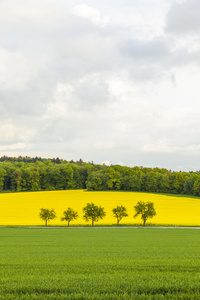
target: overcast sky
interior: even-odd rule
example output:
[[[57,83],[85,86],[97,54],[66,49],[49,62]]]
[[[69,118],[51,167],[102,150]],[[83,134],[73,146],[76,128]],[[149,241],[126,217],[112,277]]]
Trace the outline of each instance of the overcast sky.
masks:
[[[192,0],[58,0],[0,0],[0,134],[1,138],[0,155],[16,156],[21,155],[48,157],[58,157],[70,160],[94,161],[96,163],[118,164],[132,166],[161,167],[174,170],[200,170],[200,0]]]

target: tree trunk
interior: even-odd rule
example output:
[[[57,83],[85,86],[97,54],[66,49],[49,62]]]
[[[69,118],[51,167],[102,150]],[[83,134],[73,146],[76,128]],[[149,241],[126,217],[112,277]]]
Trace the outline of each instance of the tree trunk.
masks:
[[[92,220],[92,226],[94,226],[94,220]]]
[[[69,222],[68,220],[68,228],[69,226],[70,220]]]
[[[117,227],[119,224],[119,219],[117,219]]]
[[[45,226],[47,226],[47,218],[45,221]]]
[[[146,220],[147,219],[143,219],[144,222],[143,225],[145,228]]]

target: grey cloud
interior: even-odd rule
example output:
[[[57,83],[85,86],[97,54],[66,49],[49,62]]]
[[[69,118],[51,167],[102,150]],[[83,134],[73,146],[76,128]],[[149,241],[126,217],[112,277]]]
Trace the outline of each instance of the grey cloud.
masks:
[[[89,110],[93,109],[93,107],[97,105],[101,105],[107,102],[109,102],[108,101],[110,97],[107,84],[106,83],[103,78],[100,77],[96,74],[92,74],[82,78],[82,79],[79,83],[74,86],[75,90],[74,94],[75,100],[76,98],[79,103],[79,108],[82,110]]]
[[[164,57],[168,56],[170,52],[169,46],[168,46],[167,42],[162,39],[156,39],[148,41],[144,41],[136,40],[132,39],[132,40],[125,41],[125,42],[122,46],[122,50],[123,54],[128,55],[129,55],[135,60],[141,60],[146,61],[147,59],[150,63],[152,61],[156,61],[161,58]]]
[[[121,66],[123,69],[123,63],[129,71],[131,76],[134,80],[142,82],[151,81],[159,81],[171,78],[171,82],[174,84],[176,82],[174,73],[175,67],[184,67],[191,64],[196,65],[200,62],[200,58],[199,53],[197,50],[190,51],[190,48],[185,45],[177,47],[176,42],[173,38],[165,36],[161,36],[155,38],[151,40],[145,40],[133,39],[125,40],[119,46],[121,57],[119,57],[119,61],[122,65]]]
[[[194,140],[198,141],[199,133],[193,128],[199,128],[199,124],[186,121],[192,119],[200,119],[193,112],[198,104],[198,88],[191,84],[198,71],[196,66],[199,61],[198,49],[191,49],[185,38],[183,44],[176,46],[176,37],[160,30],[159,36],[151,33],[151,39],[143,30],[151,20],[151,14],[155,7],[157,13],[163,6],[165,1],[150,0],[136,1],[127,0],[125,5],[123,0],[107,1],[86,0],[86,4],[98,10],[102,19],[108,15],[110,22],[103,28],[86,18],[73,15],[73,6],[83,4],[78,0],[61,1],[25,0],[2,0],[0,4],[0,107],[1,115],[0,130],[3,146],[0,151],[13,151],[13,155],[33,155],[51,157],[60,156],[66,159],[82,159],[99,163],[107,160],[114,164],[120,162],[131,165],[159,165],[167,167],[172,163],[176,165],[175,154],[142,152],[143,146],[148,145],[166,145],[166,149],[177,149],[179,154],[187,148],[187,144],[194,144]],[[186,164],[184,155],[178,157],[178,164],[188,166],[194,152],[192,149]],[[185,105],[186,110],[191,108],[191,114],[181,112],[180,107]],[[169,22],[171,12],[180,7],[175,5],[167,17]],[[195,73],[192,74],[193,69],[188,68],[195,63]],[[142,24],[147,14],[149,18],[147,23]],[[176,81],[177,85],[172,86],[171,81]],[[176,139],[175,130],[180,137]],[[192,87],[194,91],[191,96]]]
[[[173,4],[167,16],[166,23],[166,28],[167,32],[180,35],[185,34],[197,33],[197,35],[200,31],[200,19],[199,14],[200,8],[200,4],[199,0],[187,0],[181,3],[177,3]]]
[[[176,48],[175,45],[175,41],[169,37],[169,38],[161,36],[163,37],[157,37],[154,39],[145,41],[137,40],[129,40],[124,42],[121,48],[122,55],[129,57],[135,62],[141,65],[146,65],[150,66],[151,64],[156,65],[167,67],[167,66],[172,67],[192,62],[195,59],[196,62],[196,52],[190,53],[186,47]]]
[[[120,56],[121,65],[122,69],[124,64],[128,70],[133,80],[137,81],[142,83],[148,81],[162,80],[166,75],[166,71],[163,65],[169,60],[171,55],[171,51],[166,40],[162,38],[156,38],[156,39],[144,41],[136,39],[125,40],[121,43],[120,48],[121,58]]]

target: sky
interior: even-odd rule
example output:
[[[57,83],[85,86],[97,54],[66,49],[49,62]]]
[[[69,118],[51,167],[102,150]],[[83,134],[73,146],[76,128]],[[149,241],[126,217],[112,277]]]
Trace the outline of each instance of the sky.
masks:
[[[49,0],[0,0],[0,156],[38,156],[46,158],[59,157],[68,160],[80,160],[102,164],[118,164],[128,166],[138,166],[166,168],[171,170],[194,171],[200,170],[200,0]]]

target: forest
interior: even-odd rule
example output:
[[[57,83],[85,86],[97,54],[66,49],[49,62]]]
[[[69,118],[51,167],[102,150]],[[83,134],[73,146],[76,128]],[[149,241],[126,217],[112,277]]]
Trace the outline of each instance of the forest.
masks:
[[[40,191],[46,190],[86,189],[90,191],[101,190],[107,191],[109,190],[136,191],[162,193],[177,194],[185,194],[189,195],[200,196],[200,171],[193,172],[173,171],[162,168],[152,168],[140,166],[130,167],[118,165],[109,165],[111,166],[96,164],[93,162],[85,162],[81,159],[78,161],[68,161],[57,158],[50,159],[38,157],[10,157],[4,156],[0,158],[0,192]]]

